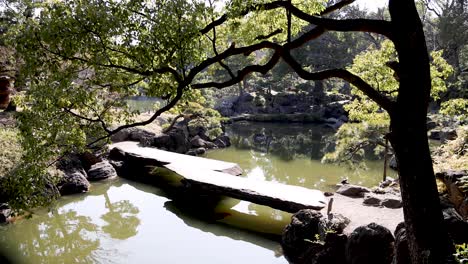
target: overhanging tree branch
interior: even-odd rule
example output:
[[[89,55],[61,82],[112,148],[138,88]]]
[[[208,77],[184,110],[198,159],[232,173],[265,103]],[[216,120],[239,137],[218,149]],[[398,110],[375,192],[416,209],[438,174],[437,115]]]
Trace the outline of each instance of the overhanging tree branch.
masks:
[[[185,86],[181,84],[179,85],[178,85],[176,94],[174,98],[169,101],[169,103],[157,110],[151,117],[144,121],[132,123],[132,124],[123,125],[116,128],[107,132],[107,135],[101,137],[96,139],[93,141],[87,144],[87,147],[91,147],[97,143],[108,138],[113,135],[123,130],[128,128],[147,125],[151,123],[159,116],[163,113],[169,110],[177,104],[182,97]]]
[[[325,15],[331,13],[340,9],[355,2],[355,0],[343,0],[335,4],[328,7],[319,14],[321,15]]]
[[[243,11],[239,13],[238,17],[242,17],[252,12],[262,10],[271,10],[281,8],[285,9],[295,16],[314,25],[323,27],[326,30],[346,32],[354,31],[376,33],[392,39],[392,27],[390,22],[381,20],[365,19],[339,19],[341,20],[320,17],[321,15],[328,14],[353,2],[354,1],[346,1],[339,2],[336,6],[332,6],[326,9],[321,13],[317,15],[311,15],[302,11],[291,3],[287,1],[277,1],[261,4],[255,4],[248,7]],[[208,25],[199,32],[204,35],[217,26],[221,25],[229,19],[228,15],[225,14]]]
[[[268,62],[263,65],[251,65],[244,68],[238,72],[236,76],[227,81],[223,82],[215,82],[197,83],[192,85],[192,88],[198,89],[207,88],[217,88],[219,89],[231,86],[237,83],[242,81],[248,74],[255,72],[265,74],[275,66],[278,62],[281,56],[280,56],[279,52],[275,52]]]
[[[394,102],[376,90],[370,85],[358,76],[353,74],[345,69],[332,69],[316,72],[310,72],[306,70],[293,58],[289,52],[283,52],[282,56],[285,62],[302,78],[308,80],[322,80],[332,78],[339,78],[344,80],[352,84],[389,113],[393,113]]]

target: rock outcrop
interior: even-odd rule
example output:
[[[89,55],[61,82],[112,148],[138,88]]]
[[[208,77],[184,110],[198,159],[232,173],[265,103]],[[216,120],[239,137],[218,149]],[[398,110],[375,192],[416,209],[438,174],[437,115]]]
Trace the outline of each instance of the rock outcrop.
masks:
[[[111,136],[111,141],[115,142],[130,141],[134,141],[143,142],[150,139],[154,138],[156,136],[155,133],[146,130],[141,128],[135,127],[130,128],[124,129]]]
[[[87,179],[91,181],[97,181],[105,179],[117,177],[117,175],[116,171],[112,165],[107,161],[102,161],[91,166],[87,173]]]
[[[394,239],[392,233],[387,228],[371,222],[369,225],[356,228],[350,235],[346,247],[346,259],[348,264],[389,264],[392,262],[394,254]]]
[[[397,227],[394,233],[395,237],[395,241],[394,246],[395,250],[393,251],[395,252],[394,257],[393,263],[396,264],[411,264],[410,254],[409,251],[408,244],[408,240],[405,226],[404,222],[401,222]]]
[[[344,263],[345,255],[344,256],[347,237],[341,233],[349,222],[345,217],[338,215],[330,215],[324,218],[321,213],[310,209],[304,209],[293,215],[291,223],[286,227],[283,233],[281,243],[285,257],[292,263],[300,264],[305,263]]]
[[[366,193],[369,193],[370,191],[368,188],[356,185],[350,184],[343,184],[336,192],[343,195],[351,197],[364,197],[365,192]]]
[[[90,184],[87,179],[86,176],[81,173],[77,171],[72,173],[67,173],[65,174],[57,185],[57,187],[61,195],[67,195],[88,192],[90,187]]]
[[[401,208],[402,204],[401,197],[398,196],[394,194],[389,194],[383,193],[385,194],[368,193],[370,194],[366,194],[363,200],[363,204],[371,206],[378,206],[395,209],[397,208]]]
[[[456,210],[465,220],[468,219],[468,192],[466,189],[464,182],[468,180],[468,170],[460,170],[458,171],[450,170],[447,171],[436,173],[436,177],[444,183],[446,187],[447,191],[447,197],[454,206]]]
[[[251,118],[241,120],[260,121],[267,119],[271,121],[294,122],[324,122],[328,119],[332,126],[339,127],[340,124],[347,121],[347,114],[343,106],[349,102],[350,97],[346,95],[327,94],[322,92],[318,94],[298,93],[284,92],[278,93],[274,92],[270,94],[268,93],[257,92],[255,93],[245,93],[237,97],[233,97],[227,98],[215,107],[223,116],[232,117],[247,115]]]
[[[115,143],[126,141],[135,141],[140,142],[141,145],[155,147],[160,149],[183,154],[196,155],[203,155],[207,149],[220,148],[224,148],[230,146],[231,143],[229,137],[225,135],[221,135],[214,139],[210,139],[205,128],[201,126],[189,126],[189,122],[184,119],[184,120],[174,123],[174,125],[165,131],[158,134],[148,131],[143,128],[130,128],[120,131],[111,137],[111,140]]]

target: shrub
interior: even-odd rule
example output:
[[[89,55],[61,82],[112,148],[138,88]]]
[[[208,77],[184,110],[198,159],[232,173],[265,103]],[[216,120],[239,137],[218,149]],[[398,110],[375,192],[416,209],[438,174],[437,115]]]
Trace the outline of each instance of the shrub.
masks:
[[[468,244],[464,243],[464,244],[457,245],[455,246],[456,252],[454,255],[455,255],[457,262],[463,264],[467,264],[468,262]]]
[[[0,177],[2,177],[8,173],[20,162],[22,154],[22,149],[19,140],[18,133],[17,129],[13,128],[0,128]]]

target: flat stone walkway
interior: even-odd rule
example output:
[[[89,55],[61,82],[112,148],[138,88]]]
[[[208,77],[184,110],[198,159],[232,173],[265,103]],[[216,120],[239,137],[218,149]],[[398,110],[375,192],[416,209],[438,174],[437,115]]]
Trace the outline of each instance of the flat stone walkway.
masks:
[[[222,195],[263,205],[288,212],[294,213],[302,209],[309,209],[320,210],[326,206],[326,199],[323,192],[302,187],[235,176],[240,174],[242,171],[237,164],[215,160],[169,152],[148,147],[140,147],[137,142],[120,142],[110,146],[110,148],[117,148],[126,155],[130,155],[134,158],[140,158],[145,161],[151,160],[161,164],[164,167],[178,174],[184,178],[182,181],[186,187],[213,194]]]
[[[396,209],[381,207],[369,206],[362,204],[363,198],[353,198],[341,195],[341,194],[336,193],[332,196],[327,198],[327,205],[330,198],[334,198],[332,209],[332,213],[340,214],[350,219],[351,221],[344,231],[346,233],[351,233],[356,228],[374,222],[387,228],[393,233],[397,225],[404,220],[402,208]],[[327,215],[327,210],[326,208],[321,211],[322,215]]]

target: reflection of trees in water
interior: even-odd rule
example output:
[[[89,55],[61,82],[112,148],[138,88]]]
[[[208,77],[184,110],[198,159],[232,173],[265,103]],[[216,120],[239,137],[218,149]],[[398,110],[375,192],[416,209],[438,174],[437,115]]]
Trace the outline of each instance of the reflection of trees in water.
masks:
[[[136,235],[137,233],[137,227],[139,226],[140,222],[136,215],[139,213],[139,209],[135,206],[128,200],[122,200],[117,202],[111,203],[111,202],[107,193],[104,193],[105,202],[105,206],[108,210],[108,212],[100,217],[109,224],[102,227],[102,230],[108,234],[113,238],[123,240]]]
[[[317,183],[317,177],[306,177],[303,173],[303,167],[285,166],[279,162],[268,155],[255,151],[250,151],[250,161],[253,163],[248,167],[255,168],[260,168],[265,180],[270,181],[277,182],[290,185],[307,186],[311,186]],[[302,165],[303,161],[297,162],[298,166]]]
[[[91,222],[91,218],[78,215],[76,211],[69,210],[61,213],[55,211],[44,216],[32,218],[24,221],[30,221],[33,223],[20,223],[12,230],[13,234],[8,235],[9,238],[14,237],[16,248],[10,248],[9,251],[17,251],[26,258],[33,261],[33,263],[51,263],[52,258],[54,263],[94,263],[92,256],[92,252],[98,249],[100,243],[98,239],[90,238],[90,234],[97,231],[98,227]],[[13,245],[4,244],[9,248]],[[7,238],[2,235],[2,240]],[[6,244],[9,241],[1,241]]]
[[[323,155],[322,149],[325,147],[325,143],[321,138],[331,131],[322,126],[314,125],[271,124],[254,124],[241,122],[231,125],[228,130],[233,145],[241,149],[252,149],[260,152],[267,153],[277,156],[281,159],[289,162],[299,156],[304,157],[309,157],[318,161]]]
[[[9,252],[21,254],[17,259],[24,259],[31,263],[96,263],[95,255],[96,251],[100,250],[100,241],[98,237],[100,231],[105,232],[115,239],[126,239],[136,235],[140,220],[136,217],[140,210],[128,200],[123,200],[112,203],[109,198],[108,189],[112,184],[104,186],[97,185],[98,190],[89,195],[78,196],[60,205],[63,206],[71,202],[81,202],[85,201],[87,196],[102,196],[105,200],[104,206],[109,210],[100,217],[108,224],[101,227],[94,223],[91,217],[80,215],[75,210],[68,210],[59,212],[55,210],[49,213],[40,215],[36,215],[29,219],[20,220],[16,223],[9,226],[1,227],[6,230],[0,230],[0,246],[3,246]]]

